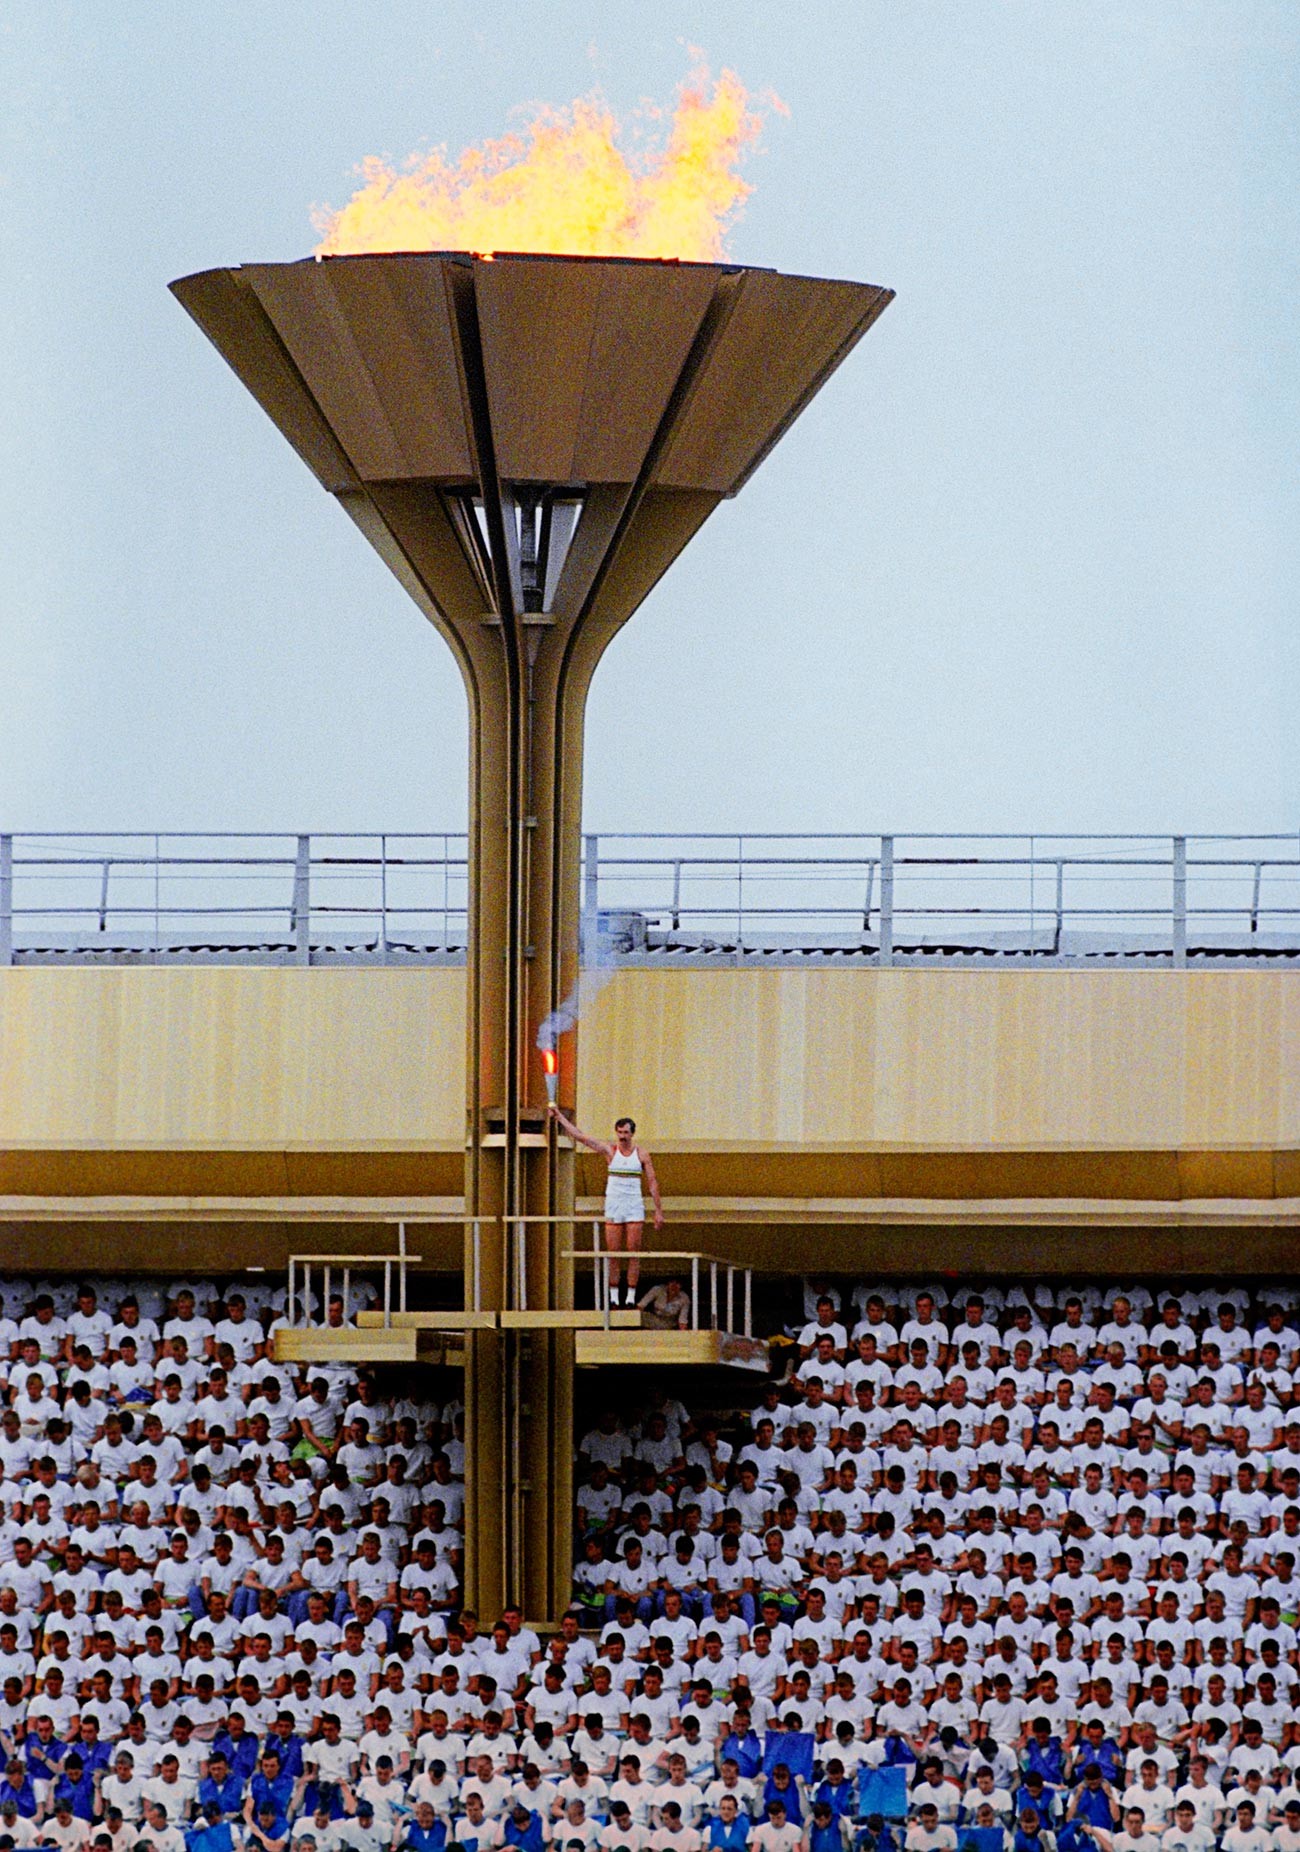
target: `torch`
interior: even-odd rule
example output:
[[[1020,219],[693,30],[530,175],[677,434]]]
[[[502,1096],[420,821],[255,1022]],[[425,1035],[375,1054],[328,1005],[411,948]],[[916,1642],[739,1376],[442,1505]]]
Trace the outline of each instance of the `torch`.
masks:
[[[554,1046],[542,1049],[541,1053],[548,1103],[552,1106],[556,1105],[558,1082],[558,1053]]]

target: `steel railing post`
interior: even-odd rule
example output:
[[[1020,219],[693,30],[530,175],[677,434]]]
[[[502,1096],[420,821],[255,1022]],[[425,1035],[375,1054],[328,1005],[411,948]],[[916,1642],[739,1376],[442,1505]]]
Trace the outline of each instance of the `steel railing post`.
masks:
[[[752,1338],[752,1269],[747,1267],[744,1272],[744,1335]]]
[[[1055,866],[1055,931],[1053,951],[1056,956],[1060,955],[1063,937],[1063,909],[1064,863],[1063,858],[1057,858]]]
[[[584,836],[584,912],[592,918],[594,924],[599,908],[599,836],[594,833]]]
[[[386,1260],[384,1264],[384,1298],[383,1313],[385,1329],[391,1329],[392,1313],[391,1268],[391,1260]]]
[[[0,966],[10,966],[13,961],[13,838],[11,833],[0,834]]]
[[[711,1313],[711,1328],[715,1330],[718,1328],[718,1268],[716,1260],[710,1260]]]
[[[343,1309],[344,1325],[347,1326],[350,1310],[350,1266],[345,1266],[343,1270]]]
[[[1180,968],[1186,966],[1187,940],[1187,869],[1185,836],[1174,836],[1172,847],[1173,894],[1172,899],[1172,949],[1174,966]]]
[[[295,962],[301,965],[310,964],[310,835],[300,834],[297,839],[293,893],[292,918]]]
[[[603,1312],[605,1328],[609,1328],[609,1303],[608,1280],[601,1263],[601,1223],[593,1219],[592,1228],[593,1290],[595,1310]]]
[[[698,1331],[699,1327],[699,1256],[692,1256],[692,1329]]]
[[[286,1307],[286,1316],[290,1326],[294,1325],[296,1318],[296,1270],[295,1257],[291,1254],[289,1259],[288,1276],[288,1301]]]
[[[744,916],[744,837],[737,837],[737,953],[743,952],[745,941]]]
[[[726,1280],[726,1328],[728,1332],[734,1330],[734,1296],[735,1268],[734,1264],[728,1264]]]
[[[399,1221],[398,1226],[399,1250],[399,1310],[404,1314],[407,1309],[407,1258],[406,1225],[404,1221]]]
[[[880,876],[880,925],[878,963],[883,966],[892,966],[894,958],[894,836],[881,837]]]

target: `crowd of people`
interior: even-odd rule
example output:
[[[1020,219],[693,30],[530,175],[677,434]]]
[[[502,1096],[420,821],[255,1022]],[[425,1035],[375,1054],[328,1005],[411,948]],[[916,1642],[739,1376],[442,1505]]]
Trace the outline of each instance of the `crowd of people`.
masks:
[[[253,1276],[223,1290],[214,1281],[10,1280],[0,1283],[0,1749],[0,1852],[37,1845],[78,1852],[387,1852],[399,1845],[435,1852],[446,1838],[435,1771],[465,1740],[443,1747],[430,1698],[474,1662],[474,1621],[462,1613],[463,1411],[457,1398],[439,1406],[340,1362],[292,1368],[274,1359],[274,1333],[286,1320],[285,1294]],[[323,1308],[323,1324],[347,1324],[350,1308],[337,1298]]]
[[[788,1366],[748,1410],[696,1416],[660,1389],[637,1410],[597,1409],[580,1441],[573,1643],[551,1654],[524,1697],[517,1760],[535,1760],[538,1722],[546,1721],[553,1838],[587,1844],[593,1814],[602,1848],[635,1852],[838,1852],[862,1842],[935,1852],[1300,1852],[1300,1292],[1293,1284],[977,1286],[805,1282],[803,1320],[789,1329]],[[577,1786],[584,1797],[579,1831],[570,1836],[564,1816]]]
[[[285,1296],[254,1275],[240,1281],[14,1280],[0,1284],[0,1852],[495,1852],[855,1852],[1300,1852],[1300,1327],[1291,1286],[978,1288],[808,1283],[803,1312],[754,1406],[694,1415],[662,1388],[596,1414],[578,1440],[577,1552],[571,1608],[543,1641],[516,1608],[480,1621],[462,1605],[464,1411],[342,1363],[290,1366],[274,1356]],[[333,1301],[322,1322],[345,1325],[350,1308]]]

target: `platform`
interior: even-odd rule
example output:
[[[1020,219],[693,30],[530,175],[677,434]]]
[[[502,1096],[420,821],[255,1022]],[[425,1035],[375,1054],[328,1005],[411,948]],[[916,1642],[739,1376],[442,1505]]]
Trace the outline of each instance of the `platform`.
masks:
[[[606,1329],[606,1316],[601,1310],[579,1309],[507,1310],[499,1314],[500,1327],[504,1329],[568,1329],[580,1332]],[[608,1318],[608,1329],[635,1333],[643,1328],[641,1311],[637,1308],[611,1309]]]
[[[340,1362],[363,1364],[443,1364],[457,1366],[463,1363],[463,1339],[466,1332],[496,1329],[497,1315],[493,1312],[438,1311],[392,1312],[386,1321],[383,1311],[360,1311],[354,1325],[338,1329],[284,1327],[275,1333],[274,1352],[275,1360],[301,1363]]]
[[[659,1368],[685,1366],[729,1367],[765,1375],[770,1369],[769,1347],[765,1341],[713,1329],[666,1331],[643,1327],[636,1330],[606,1329],[602,1326],[596,1329],[578,1329],[575,1339],[575,1362],[580,1367],[613,1364],[649,1366]]]
[[[432,1310],[394,1311],[386,1315],[379,1310],[359,1311],[356,1315],[356,1329],[370,1332],[387,1327],[394,1330],[457,1333],[496,1329],[499,1315],[493,1311]]]
[[[332,1329],[286,1327],[274,1332],[273,1355],[276,1362],[309,1363],[340,1362],[362,1364],[405,1363],[413,1364],[420,1360],[419,1343],[420,1333],[414,1328],[386,1328],[366,1329],[355,1327]]]

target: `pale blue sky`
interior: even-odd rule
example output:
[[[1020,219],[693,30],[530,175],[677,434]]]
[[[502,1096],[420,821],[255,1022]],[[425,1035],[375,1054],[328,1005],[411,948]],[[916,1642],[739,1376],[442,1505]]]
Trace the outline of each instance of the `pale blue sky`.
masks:
[[[620,111],[644,94],[668,101],[695,45],[789,103],[748,172],[757,189],[730,245],[736,259],[894,286],[899,298],[737,502],[722,509],[609,652],[589,710],[588,824],[600,828],[1264,830],[1300,825],[1296,342],[1300,8],[1245,0],[1012,0],[609,3],[181,0],[0,3],[0,335],[5,381],[0,433],[0,828],[454,828],[464,819],[464,701],[448,653],[165,290],[171,277],[222,262],[296,258],[311,248],[310,206],[344,201],[361,157],[496,135],[528,100],[565,101],[598,83]]]

